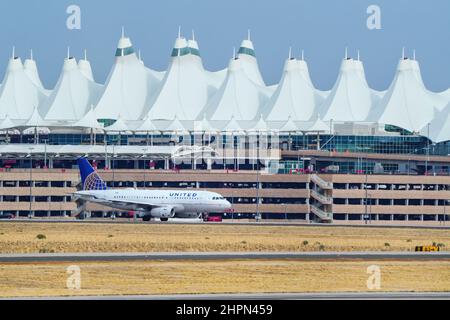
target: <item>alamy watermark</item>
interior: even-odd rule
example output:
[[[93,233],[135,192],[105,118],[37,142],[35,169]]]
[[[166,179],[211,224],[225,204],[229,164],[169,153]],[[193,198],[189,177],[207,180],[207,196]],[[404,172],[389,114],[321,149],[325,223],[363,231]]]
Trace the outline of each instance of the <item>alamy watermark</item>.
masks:
[[[67,289],[72,290],[81,290],[81,271],[80,267],[75,265],[70,265],[72,266],[67,267],[66,271],[69,276],[68,277],[66,281],[66,285]]]
[[[367,19],[367,28],[370,30],[379,30],[382,28],[381,21],[381,8],[377,5],[370,5],[367,9],[367,14],[369,14],[369,16]]]
[[[66,12],[69,15],[66,21],[66,25],[67,29],[72,30],[80,30],[81,28],[81,9],[78,5],[74,5],[74,4],[67,7]]]
[[[369,276],[366,283],[369,290],[380,290],[381,288],[381,270],[380,266],[376,265],[372,265],[367,268],[367,274],[369,274]]]

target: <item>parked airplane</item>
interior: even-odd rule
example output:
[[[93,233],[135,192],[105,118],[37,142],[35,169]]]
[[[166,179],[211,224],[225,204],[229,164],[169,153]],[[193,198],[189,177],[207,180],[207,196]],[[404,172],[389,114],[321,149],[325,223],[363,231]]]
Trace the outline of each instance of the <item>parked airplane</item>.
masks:
[[[162,221],[168,221],[169,218],[198,218],[204,213],[220,213],[228,211],[231,207],[230,202],[217,193],[205,191],[185,190],[148,190],[126,189],[109,189],[106,184],[90,164],[86,158],[79,158],[77,162],[79,167],[82,182],[83,190],[74,193],[75,198],[126,211],[137,211],[144,221],[149,221],[152,217],[158,218]]]

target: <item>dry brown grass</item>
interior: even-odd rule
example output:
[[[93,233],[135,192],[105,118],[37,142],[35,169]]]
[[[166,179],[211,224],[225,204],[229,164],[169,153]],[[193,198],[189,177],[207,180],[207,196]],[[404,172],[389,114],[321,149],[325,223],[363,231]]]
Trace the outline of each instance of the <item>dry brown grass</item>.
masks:
[[[410,251],[417,245],[428,245],[434,242],[444,244],[443,250],[450,248],[450,231],[434,229],[401,229],[330,227],[273,226],[197,225],[95,224],[91,223],[75,224],[53,223],[1,223],[0,228],[0,253],[28,253],[51,252],[61,253],[90,252],[172,252],[176,251],[195,252],[228,251],[332,251]],[[45,235],[46,239],[36,239],[39,234]],[[304,245],[305,240],[308,244]]]
[[[66,288],[67,273],[66,269],[70,264],[66,263],[50,264],[0,264],[0,297],[96,295],[128,295],[171,294],[228,293],[268,293],[299,292],[359,292],[368,291],[366,283],[368,278],[367,269],[369,265],[375,264],[381,266],[381,291],[408,291],[433,292],[450,290],[450,261],[406,262],[348,261],[334,262],[271,261],[168,261],[164,262],[100,262],[80,263],[81,273],[81,290],[75,291]]]

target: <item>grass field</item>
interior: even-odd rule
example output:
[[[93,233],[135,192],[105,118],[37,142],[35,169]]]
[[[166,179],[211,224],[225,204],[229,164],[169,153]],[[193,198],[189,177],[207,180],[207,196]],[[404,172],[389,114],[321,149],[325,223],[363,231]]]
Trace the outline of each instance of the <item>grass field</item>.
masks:
[[[278,226],[218,225],[188,225],[102,224],[86,223],[78,224],[56,223],[0,223],[0,253],[65,253],[88,252],[170,252],[179,251],[190,252],[237,251],[382,251],[411,251],[417,245],[430,245],[434,243],[441,245],[441,250],[447,250],[450,246],[450,234],[449,230],[430,229],[372,228]]]
[[[68,275],[66,269],[70,264],[65,263],[43,264],[0,264],[0,297],[99,295],[127,295],[227,293],[340,292],[360,292],[369,291],[367,287],[367,267],[375,264],[381,267],[381,291],[410,291],[433,292],[450,290],[450,261],[406,262],[347,261],[341,262],[270,261],[164,261],[158,262],[144,262],[82,263],[78,264],[81,270],[81,290],[68,290],[66,284]]]

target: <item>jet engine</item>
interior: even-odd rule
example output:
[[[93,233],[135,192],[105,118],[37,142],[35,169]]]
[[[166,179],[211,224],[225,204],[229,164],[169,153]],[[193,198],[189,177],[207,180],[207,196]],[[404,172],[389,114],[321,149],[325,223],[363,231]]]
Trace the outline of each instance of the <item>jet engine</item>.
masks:
[[[152,217],[161,218],[173,218],[175,215],[175,209],[172,207],[162,207],[158,208],[155,208],[150,211],[150,213]]]

